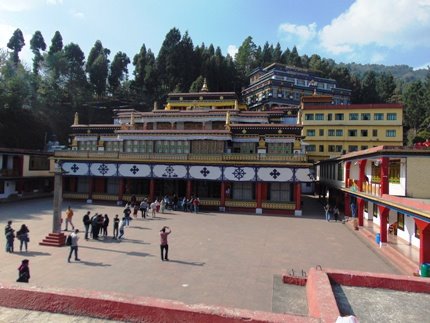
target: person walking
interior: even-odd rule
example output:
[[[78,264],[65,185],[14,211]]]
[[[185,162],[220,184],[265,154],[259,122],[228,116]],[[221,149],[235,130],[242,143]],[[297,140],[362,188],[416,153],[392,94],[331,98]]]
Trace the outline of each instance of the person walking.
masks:
[[[327,203],[325,207],[324,206],[326,220],[329,222],[330,220],[330,208],[331,208],[329,203]]]
[[[152,215],[153,218],[157,217],[156,216],[156,202],[154,202],[156,201],[152,202],[150,206]]]
[[[73,211],[69,205],[68,208],[65,213],[65,231],[68,231],[68,224],[70,223],[71,227],[72,225],[72,230],[74,230],[74,226],[72,222],[73,215],[74,215]]]
[[[78,257],[78,242],[79,238],[78,233],[79,233],[79,229],[74,229],[76,230],[72,233],[71,234],[71,239],[70,252],[68,257],[68,261],[70,264],[70,260],[72,256],[73,251],[75,255],[75,261],[80,261],[80,259]]]
[[[29,231],[28,227],[24,224],[23,223],[20,229],[17,233],[17,237],[20,241],[20,252],[22,252],[23,245],[24,247],[25,245],[25,250],[27,253],[28,249],[29,235]]]
[[[117,239],[118,238],[118,234],[119,224],[120,220],[118,214],[116,214],[114,219],[113,222],[113,239]]]
[[[107,235],[107,231],[110,220],[107,214],[104,215],[103,226],[103,236],[106,237]]]
[[[200,212],[199,211],[200,200],[198,196],[196,196],[193,201],[193,206],[195,214],[196,213]]]
[[[160,242],[161,260],[164,261],[169,261],[168,256],[168,251],[169,247],[168,244],[168,236],[171,232],[171,230],[169,227],[165,226],[160,230]],[[163,253],[164,250],[164,255]]]
[[[12,235],[14,231],[12,227],[12,222],[10,219],[7,223],[6,227],[5,225],[5,229],[6,247],[6,252],[11,252],[11,248],[10,247],[9,242],[11,239],[10,234],[12,231]],[[13,241],[12,243],[12,252],[13,250]]]
[[[131,218],[130,216],[131,214],[131,210],[129,205],[127,205],[123,212],[124,214],[125,223],[128,227],[130,222]]]
[[[29,260],[27,259],[23,259],[19,268],[18,267],[19,276],[16,282],[23,282],[28,283],[30,278]]]
[[[334,211],[334,216],[335,222],[337,222],[339,218],[339,209],[337,205],[334,207],[333,213]]]
[[[126,219],[124,216],[123,218],[119,223],[119,234],[120,232],[118,239],[118,240],[122,239],[123,235],[124,237],[124,232],[126,224]]]
[[[98,238],[99,232],[98,221],[99,215],[96,213],[91,219],[92,237],[93,239],[97,240]]]
[[[146,197],[140,204],[140,209],[142,217],[146,219],[146,214],[148,206],[148,205]]]
[[[83,217],[83,222],[85,229],[85,240],[88,240],[88,236],[91,222],[90,217],[90,211],[88,211]]]

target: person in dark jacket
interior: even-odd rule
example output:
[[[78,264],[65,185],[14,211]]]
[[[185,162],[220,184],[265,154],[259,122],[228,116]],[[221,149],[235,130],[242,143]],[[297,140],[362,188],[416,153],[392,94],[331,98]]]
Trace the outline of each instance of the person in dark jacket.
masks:
[[[90,217],[90,211],[88,211],[83,217],[83,222],[85,229],[85,239],[88,240],[88,236],[91,222]]]
[[[28,259],[24,259],[18,269],[19,273],[19,278],[18,276],[17,282],[24,282],[28,283],[30,278],[29,260]]]
[[[105,237],[107,236],[107,232],[108,226],[110,221],[108,215],[106,214],[104,215],[103,226],[103,236]]]
[[[25,250],[27,253],[28,249],[29,235],[29,231],[28,227],[24,224],[23,223],[20,229],[17,233],[17,237],[20,241],[20,252],[22,252],[23,245],[24,247],[25,245]]]

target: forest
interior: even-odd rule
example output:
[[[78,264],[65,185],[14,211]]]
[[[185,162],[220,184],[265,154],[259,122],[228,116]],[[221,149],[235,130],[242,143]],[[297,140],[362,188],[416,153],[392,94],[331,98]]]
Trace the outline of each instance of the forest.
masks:
[[[210,91],[235,91],[240,97],[241,91],[248,83],[247,75],[256,67],[264,67],[275,62],[307,69],[320,76],[335,79],[339,87],[352,89],[352,103],[403,103],[404,109],[405,145],[430,138],[430,69],[415,71],[407,65],[396,66],[349,64],[337,63],[331,59],[323,58],[318,55],[300,55],[296,47],[282,49],[279,43],[256,45],[250,35],[244,40],[235,56],[224,55],[218,46],[201,44],[195,46],[188,32],[182,33],[176,28],[172,28],[167,34],[157,55],[143,43],[139,52],[132,57],[123,52],[112,53],[97,39],[86,57],[78,44],[72,43],[64,44],[60,31],[56,31],[48,43],[40,31],[36,31],[30,40],[25,40],[20,29],[15,30],[7,45],[8,50],[0,50],[0,147],[43,149],[47,140],[54,138],[67,145],[68,135],[75,111],[79,113],[81,123],[111,123],[113,108],[133,108],[140,111],[151,111],[155,101],[161,106],[165,103],[168,93],[199,91],[206,77]],[[21,62],[19,55],[24,46],[29,46],[33,54],[32,67]]]

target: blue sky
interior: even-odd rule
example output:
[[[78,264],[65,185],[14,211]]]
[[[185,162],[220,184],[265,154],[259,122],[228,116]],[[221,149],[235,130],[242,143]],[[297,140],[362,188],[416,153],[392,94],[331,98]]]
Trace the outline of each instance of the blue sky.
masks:
[[[24,34],[26,45],[19,56],[30,65],[32,57],[29,47],[30,39],[36,30],[40,30],[48,46],[56,30],[62,34],[64,43],[76,42],[87,55],[97,39],[111,50],[111,58],[117,51],[123,51],[131,58],[137,53],[143,43],[156,54],[169,30],[175,26],[183,34],[187,30],[195,45],[202,44],[219,46],[224,54],[233,54],[247,36],[251,36],[256,44],[263,46],[266,41],[274,45],[279,42],[283,50],[297,46],[300,55],[317,53],[322,57],[331,58],[338,62],[377,63],[388,65],[405,64],[417,68],[430,66],[430,0],[270,0],[219,0],[215,1],[179,0],[30,0],[0,0],[0,48],[5,48],[15,28],[20,28]]]

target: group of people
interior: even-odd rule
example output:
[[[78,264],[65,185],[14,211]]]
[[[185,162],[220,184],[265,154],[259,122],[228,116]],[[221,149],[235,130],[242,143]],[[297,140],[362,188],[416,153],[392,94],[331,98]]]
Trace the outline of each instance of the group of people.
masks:
[[[9,220],[5,228],[6,248],[6,252],[13,253],[14,251],[14,241],[16,237],[20,242],[20,252],[22,252],[24,247],[26,253],[28,250],[28,242],[30,241],[29,236],[29,232],[30,232],[28,228],[25,224],[22,224],[20,229],[15,233],[15,231],[12,227],[12,221]]]
[[[108,228],[110,221],[109,216],[106,214],[104,215],[97,213],[90,217],[90,210],[83,216],[83,222],[85,229],[85,239],[88,240],[91,234],[91,238],[97,240],[101,235],[105,238],[108,234]]]
[[[329,203],[327,203],[324,208],[325,212],[325,216],[327,221],[330,222],[330,220],[334,219],[336,222],[338,221],[340,216],[340,212],[338,207],[339,206],[335,205],[334,206]]]

